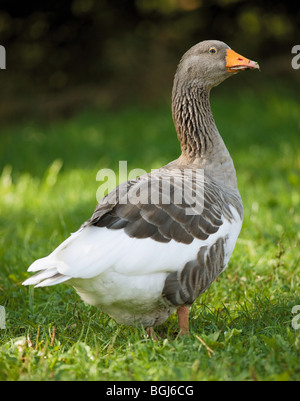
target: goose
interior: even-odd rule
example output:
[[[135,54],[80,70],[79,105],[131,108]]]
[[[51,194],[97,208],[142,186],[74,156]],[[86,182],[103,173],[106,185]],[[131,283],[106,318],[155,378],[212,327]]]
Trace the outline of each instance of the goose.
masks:
[[[155,335],[152,327],[162,324],[177,309],[179,333],[189,335],[189,319],[190,307],[197,298],[206,291],[227,266],[241,229],[243,217],[243,204],[238,190],[236,173],[232,159],[218,131],[210,107],[210,90],[221,82],[242,70],[259,68],[258,63],[241,56],[223,42],[216,40],[205,40],[190,48],[181,59],[175,75],[172,94],[172,116],[181,148],[181,154],[179,158],[160,168],[129,181],[122,183],[100,201],[90,219],[46,257],[36,260],[27,271],[36,273],[22,284],[42,287],[65,283],[72,286],[84,302],[98,307],[120,324],[143,327]]]

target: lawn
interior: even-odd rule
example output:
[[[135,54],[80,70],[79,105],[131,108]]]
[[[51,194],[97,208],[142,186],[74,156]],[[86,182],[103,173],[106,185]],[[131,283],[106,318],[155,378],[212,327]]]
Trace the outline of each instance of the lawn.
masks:
[[[90,216],[96,206],[97,170],[104,168],[118,169],[118,160],[128,160],[128,170],[140,167],[149,171],[179,156],[179,149],[168,102],[153,106],[128,106],[114,110],[86,110],[69,119],[44,122],[29,120],[2,125],[0,136],[0,303],[6,310],[6,329],[0,329],[0,380],[276,380],[300,380],[300,330],[293,327],[292,307],[300,304],[299,282],[300,196],[299,107],[296,90],[290,85],[253,84],[241,88],[233,81],[212,93],[212,107],[218,127],[233,157],[245,210],[244,225],[228,268],[201,298],[194,303],[191,313],[191,337],[178,338],[176,316],[171,316],[165,324],[157,327],[158,341],[148,339],[142,329],[118,325],[104,313],[83,303],[72,288],[64,285],[41,289],[22,287],[21,282],[28,277],[27,268],[37,258],[47,255]]]

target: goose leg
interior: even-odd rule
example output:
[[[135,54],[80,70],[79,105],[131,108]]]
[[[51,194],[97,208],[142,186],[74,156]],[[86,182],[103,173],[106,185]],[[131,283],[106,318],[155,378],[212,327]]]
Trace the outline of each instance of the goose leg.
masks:
[[[147,328],[146,332],[147,334],[152,340],[157,341],[158,341],[158,338],[155,333],[153,327],[148,327],[150,328]]]
[[[190,306],[180,306],[177,310],[179,326],[180,330],[180,335],[189,335],[189,316]]]

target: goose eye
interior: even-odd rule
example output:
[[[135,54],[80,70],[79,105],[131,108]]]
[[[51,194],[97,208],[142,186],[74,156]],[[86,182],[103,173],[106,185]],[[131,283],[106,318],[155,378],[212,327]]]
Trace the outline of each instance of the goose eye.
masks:
[[[213,47],[209,49],[209,53],[212,54],[216,54],[217,53],[217,49]]]

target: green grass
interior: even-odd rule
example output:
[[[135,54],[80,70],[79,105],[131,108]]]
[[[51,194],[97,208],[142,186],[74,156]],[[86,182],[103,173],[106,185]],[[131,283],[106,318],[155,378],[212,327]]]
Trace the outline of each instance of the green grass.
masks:
[[[20,284],[28,276],[27,267],[37,258],[47,255],[85,220],[89,218],[96,204],[95,194],[99,184],[96,180],[96,172],[102,168],[118,169],[118,160],[128,160],[128,169],[143,168],[148,171],[178,157],[179,149],[168,106],[150,107],[128,107],[114,112],[89,110],[68,120],[43,123],[29,121],[1,127],[0,142],[0,303],[6,310],[6,330],[0,330],[0,380],[266,380],[300,380],[300,331],[292,327],[292,306],[300,304],[299,283],[300,182],[299,123],[299,106],[295,92],[287,87],[265,86],[261,88],[238,90],[231,81],[226,87],[230,94],[216,89],[212,95],[212,106],[217,124],[234,159],[245,210],[244,225],[228,268],[201,298],[194,303],[191,313],[191,337],[178,339],[176,316],[171,316],[166,323],[156,329],[162,340],[155,342],[147,338],[142,329],[121,326],[95,308],[84,304],[72,289],[64,285],[42,289],[25,288]]]

